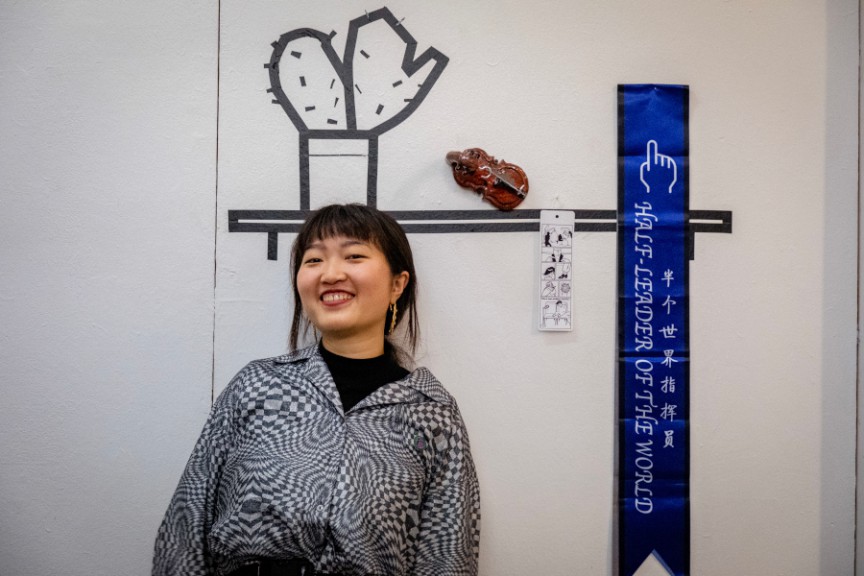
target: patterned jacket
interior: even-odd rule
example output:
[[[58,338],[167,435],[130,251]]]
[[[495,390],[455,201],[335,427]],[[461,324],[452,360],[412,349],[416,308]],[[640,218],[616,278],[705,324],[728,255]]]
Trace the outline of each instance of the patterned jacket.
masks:
[[[316,345],[281,357],[250,362],[218,397],[181,478],[156,538],[153,576],[224,575],[256,558],[305,558],[313,562],[318,572],[358,576],[473,576],[477,574],[480,515],[478,486],[466,431],[455,401],[427,369],[421,367],[399,381],[384,385],[344,414],[338,392]]]

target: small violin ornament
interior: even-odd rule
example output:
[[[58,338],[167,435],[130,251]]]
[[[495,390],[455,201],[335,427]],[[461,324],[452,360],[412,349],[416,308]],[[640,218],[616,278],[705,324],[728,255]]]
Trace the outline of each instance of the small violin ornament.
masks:
[[[452,151],[447,153],[446,158],[452,169],[454,178],[461,186],[472,189],[480,194],[483,199],[488,201],[501,211],[510,211],[519,205],[526,197],[529,186],[527,177],[524,171],[517,165],[496,159],[479,148],[469,148],[462,151]]]

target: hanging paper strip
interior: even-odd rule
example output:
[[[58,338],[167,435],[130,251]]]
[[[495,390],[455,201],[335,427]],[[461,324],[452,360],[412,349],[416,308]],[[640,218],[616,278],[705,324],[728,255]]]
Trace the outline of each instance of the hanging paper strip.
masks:
[[[688,87],[661,85],[620,85],[618,91],[619,140],[618,270],[619,502],[619,573],[626,576],[646,574],[689,574],[689,452],[688,421],[689,413],[688,190]]]

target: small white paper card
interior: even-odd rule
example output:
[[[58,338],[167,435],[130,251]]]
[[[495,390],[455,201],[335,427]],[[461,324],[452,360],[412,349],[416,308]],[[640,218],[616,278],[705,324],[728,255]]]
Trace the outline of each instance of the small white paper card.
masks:
[[[540,277],[539,288],[539,331],[572,331],[572,265],[573,235],[575,219],[575,212],[565,210],[542,210],[540,220],[540,260],[539,273]]]

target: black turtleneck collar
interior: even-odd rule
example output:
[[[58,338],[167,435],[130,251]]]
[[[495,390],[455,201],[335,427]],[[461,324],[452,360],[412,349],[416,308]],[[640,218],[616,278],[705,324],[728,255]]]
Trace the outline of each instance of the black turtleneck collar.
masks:
[[[395,361],[394,355],[390,344],[385,342],[385,353],[377,357],[365,359],[354,359],[333,354],[324,347],[323,342],[319,342],[319,350],[333,378],[339,392],[345,413],[384,384],[402,379],[410,373]]]

